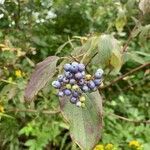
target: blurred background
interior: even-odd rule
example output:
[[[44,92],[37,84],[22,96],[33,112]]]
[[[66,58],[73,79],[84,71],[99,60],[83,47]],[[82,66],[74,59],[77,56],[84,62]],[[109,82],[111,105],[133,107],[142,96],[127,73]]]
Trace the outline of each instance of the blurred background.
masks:
[[[62,117],[60,113],[52,114],[43,113],[42,110],[56,110],[59,106],[58,98],[55,96],[54,91],[50,85],[46,86],[38,95],[34,103],[31,103],[31,110],[28,104],[24,100],[24,90],[28,80],[36,64],[51,55],[65,56],[69,55],[72,50],[71,44],[66,45],[62,50],[60,46],[70,39],[74,38],[74,36],[79,37],[78,41],[73,44],[77,46],[82,44],[83,40],[94,34],[112,34],[124,45],[136,23],[138,28],[128,46],[128,51],[132,52],[126,58],[126,62],[121,69],[121,73],[123,74],[144,63],[150,60],[150,56],[149,52],[150,48],[150,24],[150,8],[146,5],[139,6],[139,0],[0,0],[0,150],[22,150],[26,149],[35,150],[79,150],[78,146],[72,142],[68,131],[69,127]],[[138,150],[142,149],[146,150],[150,150],[150,125],[146,122],[135,121],[140,120],[149,120],[150,112],[150,85],[149,78],[150,71],[148,68],[140,70],[114,85],[106,88],[102,91],[104,112],[104,119],[102,137],[96,150],[113,150],[117,149],[124,150]],[[107,83],[117,76],[109,76],[106,81]],[[119,118],[118,116],[122,116],[129,119],[129,120]],[[109,114],[117,114],[116,116]]]

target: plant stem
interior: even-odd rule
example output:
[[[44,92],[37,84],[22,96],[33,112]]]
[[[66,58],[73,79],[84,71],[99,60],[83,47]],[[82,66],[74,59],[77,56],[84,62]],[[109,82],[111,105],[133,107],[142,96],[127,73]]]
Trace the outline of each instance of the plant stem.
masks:
[[[110,86],[111,86],[116,83],[120,80],[121,80],[127,76],[132,74],[139,70],[144,68],[148,66],[150,66],[150,63],[147,63],[143,64],[131,70],[125,74],[120,76],[120,77],[117,78],[112,81],[110,81],[112,82],[102,87],[100,87],[100,89],[104,89],[109,87]]]
[[[20,112],[24,112],[33,113],[37,113],[50,114],[55,114],[60,113],[60,112],[59,108],[58,110],[49,111],[51,110],[43,110],[41,111],[33,109],[19,109],[15,108],[15,109],[6,110],[9,112],[17,112],[15,113]]]
[[[143,123],[150,124],[150,120],[134,120],[121,116],[114,114],[111,113],[110,115],[118,119],[119,119],[130,122],[135,123]]]

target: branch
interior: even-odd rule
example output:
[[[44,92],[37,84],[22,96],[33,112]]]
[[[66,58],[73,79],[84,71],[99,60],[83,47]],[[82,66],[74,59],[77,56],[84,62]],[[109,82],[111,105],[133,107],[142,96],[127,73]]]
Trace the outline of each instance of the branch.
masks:
[[[110,83],[109,84],[102,87],[100,87],[100,89],[104,89],[110,86],[111,86],[120,80],[121,80],[125,77],[131,74],[132,74],[137,71],[145,67],[150,66],[150,63],[146,63],[144,64],[143,64],[131,70],[125,74],[120,76],[121,77],[119,77],[115,79]]]
[[[22,112],[35,113],[49,114],[55,114],[60,113],[60,110],[56,110],[52,111],[46,110],[41,111],[33,109],[19,109],[15,108],[17,109],[6,110],[9,112],[13,112],[17,113],[18,112]]]
[[[119,119],[130,122],[135,123],[143,123],[150,124],[150,120],[132,120],[128,118],[127,118],[114,114],[111,113],[110,115],[118,119]]]

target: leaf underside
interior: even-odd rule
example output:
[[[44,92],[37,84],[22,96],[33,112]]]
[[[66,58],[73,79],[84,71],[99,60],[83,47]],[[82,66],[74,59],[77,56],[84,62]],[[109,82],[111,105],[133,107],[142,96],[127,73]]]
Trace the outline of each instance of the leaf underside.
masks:
[[[37,64],[35,70],[32,74],[29,82],[27,85],[26,89],[25,90],[25,98],[28,102],[29,101],[33,100],[34,96],[38,93],[38,91],[42,89],[49,80],[50,82],[50,80],[53,76],[56,70],[56,64],[59,58],[60,57],[55,56],[51,56],[49,57],[48,57],[43,61]]]
[[[66,97],[60,99],[60,104],[61,110],[63,115],[70,124],[70,134],[73,140],[79,145],[81,149],[88,150],[90,150],[96,145],[100,138],[102,126],[102,99],[98,91],[95,92],[86,94],[83,95],[86,97],[86,101],[85,103],[86,107],[84,108],[80,108],[70,103],[68,98]]]

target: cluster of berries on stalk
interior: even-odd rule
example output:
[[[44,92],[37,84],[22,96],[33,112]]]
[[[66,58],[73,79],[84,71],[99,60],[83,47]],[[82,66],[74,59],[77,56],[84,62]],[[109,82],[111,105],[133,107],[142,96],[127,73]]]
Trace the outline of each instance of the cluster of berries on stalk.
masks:
[[[70,101],[73,105],[74,104],[79,107],[83,107],[85,106],[84,102],[85,100],[85,96],[84,98],[83,93],[95,91],[100,85],[102,81],[103,70],[102,69],[98,69],[92,77],[90,74],[85,74],[85,65],[81,63],[76,62],[72,62],[72,63],[64,65],[64,74],[58,76],[57,80],[52,82],[52,86],[59,90],[57,94],[59,97],[68,96],[69,96]]]

